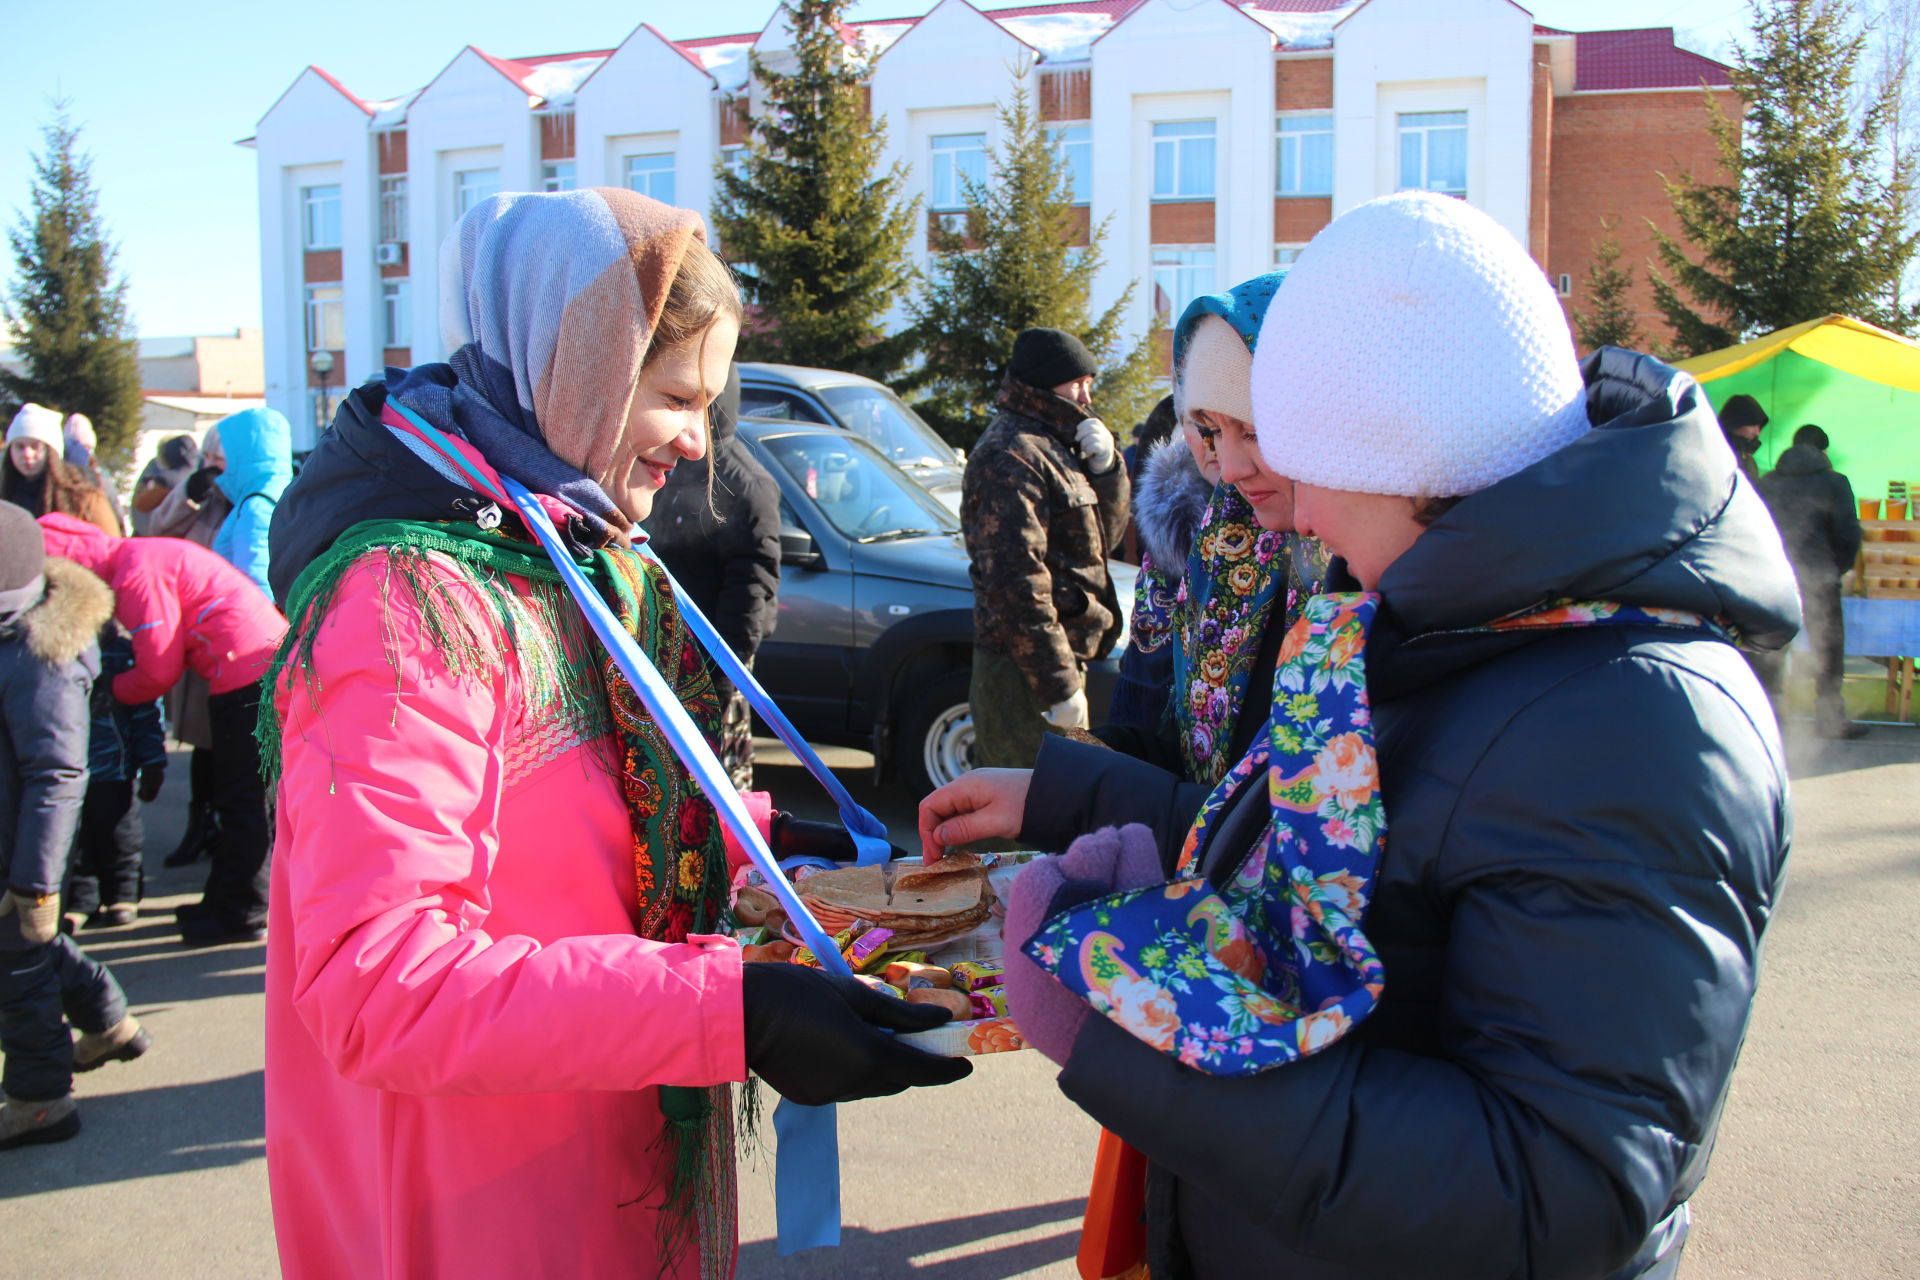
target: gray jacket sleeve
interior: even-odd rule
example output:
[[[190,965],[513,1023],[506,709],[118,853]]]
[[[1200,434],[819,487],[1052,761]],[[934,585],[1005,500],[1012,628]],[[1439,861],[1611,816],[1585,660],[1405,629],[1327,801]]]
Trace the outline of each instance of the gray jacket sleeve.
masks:
[[[1647,677],[1630,682],[1614,674],[1569,683],[1519,714],[1465,782],[1428,888],[1450,906],[1440,1053],[1419,1055],[1350,1035],[1317,1054],[1248,1078],[1214,1077],[1183,1067],[1096,1014],[1083,1026],[1059,1085],[1083,1110],[1182,1180],[1183,1189],[1230,1207],[1286,1247],[1355,1280],[1417,1275],[1434,1280],[1484,1280],[1491,1260],[1535,1280],[1610,1275],[1693,1189],[1746,1026],[1756,981],[1759,936],[1774,895],[1788,821],[1777,761],[1732,699],[1682,675],[1654,672],[1674,694],[1665,713],[1631,726],[1617,713]],[[1395,998],[1390,965],[1383,1000]]]
[[[63,882],[87,781],[90,673],[81,661],[54,666],[24,657],[16,666],[5,699],[6,728],[13,747],[14,787],[17,800],[8,882],[13,888],[43,894],[57,891]]]

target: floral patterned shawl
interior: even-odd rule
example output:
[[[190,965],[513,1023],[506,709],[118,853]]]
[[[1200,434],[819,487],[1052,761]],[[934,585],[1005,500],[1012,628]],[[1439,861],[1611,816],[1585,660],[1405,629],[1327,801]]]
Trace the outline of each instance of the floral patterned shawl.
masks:
[[[1292,627],[1304,602],[1323,587],[1328,557],[1318,541],[1260,529],[1251,506],[1231,484],[1218,486],[1194,537],[1185,575],[1167,607],[1166,629],[1177,638],[1173,655],[1173,683],[1169,704],[1187,777],[1210,786],[1221,781],[1234,761],[1233,734],[1267,626]],[[1253,350],[1266,309],[1286,276],[1283,270],[1253,278],[1224,293],[1199,297],[1183,313],[1174,335],[1174,364],[1178,371],[1195,329],[1205,316],[1220,316]],[[1184,420],[1186,407],[1176,378],[1177,405]]]
[[[1185,841],[1175,878],[1163,886],[1114,894],[1060,912],[1047,921],[1023,948],[1034,962],[1138,1039],[1205,1074],[1250,1076],[1315,1052],[1341,1038],[1376,1006],[1386,979],[1378,955],[1362,929],[1386,832],[1366,672],[1368,636],[1380,598],[1374,593],[1322,594],[1307,601],[1281,648],[1267,730],[1210,794]],[[1726,636],[1725,629],[1691,614],[1602,603],[1557,602],[1488,624],[1485,630],[1560,629],[1606,625],[1671,628]],[[1270,809],[1269,824],[1219,886],[1198,871],[1200,856],[1236,794],[1264,781]]]

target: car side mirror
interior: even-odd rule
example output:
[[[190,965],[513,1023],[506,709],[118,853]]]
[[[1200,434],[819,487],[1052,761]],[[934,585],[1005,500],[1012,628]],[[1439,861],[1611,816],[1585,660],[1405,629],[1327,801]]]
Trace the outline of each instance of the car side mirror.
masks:
[[[820,568],[824,559],[820,553],[811,534],[801,529],[788,527],[781,530],[781,564],[805,568]]]

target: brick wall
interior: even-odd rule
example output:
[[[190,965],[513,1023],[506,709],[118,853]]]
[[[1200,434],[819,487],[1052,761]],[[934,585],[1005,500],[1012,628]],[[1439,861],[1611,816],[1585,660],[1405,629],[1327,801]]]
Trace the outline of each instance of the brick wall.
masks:
[[[575,116],[571,110],[544,114],[539,117],[541,161],[556,161],[572,159],[575,154]]]
[[[1158,245],[1212,245],[1215,241],[1214,201],[1162,201],[1150,205],[1150,243]]]
[[[407,278],[410,274],[410,243],[402,242],[400,246],[401,250],[401,259],[399,263],[381,265],[379,270],[381,278],[386,279]]]
[[[1275,106],[1277,111],[1308,110],[1331,110],[1333,103],[1333,63],[1331,57],[1311,59],[1278,59],[1275,65]]]
[[[304,252],[302,278],[305,283],[337,283],[343,281],[342,250],[310,250]]]
[[[1332,197],[1285,197],[1274,200],[1274,242],[1279,243],[1305,243],[1331,220]]]
[[[1648,220],[1671,233],[1679,230],[1659,175],[1677,176],[1684,171],[1706,180],[1720,173],[1712,139],[1707,132],[1705,99],[1699,90],[1575,95],[1554,102],[1549,189],[1548,273],[1556,279],[1561,272],[1572,276],[1573,296],[1562,301],[1570,312],[1585,305],[1584,282],[1595,243],[1603,237],[1602,219],[1619,221],[1613,233],[1622,246],[1621,266],[1632,266],[1635,278],[1632,297],[1643,325],[1658,338],[1671,336],[1664,320],[1654,308],[1647,264],[1656,257]],[[1739,98],[1729,90],[1717,90],[1714,95],[1731,115],[1740,111]]]
[[[1041,71],[1039,88],[1039,111],[1042,121],[1080,121],[1091,119],[1091,71],[1085,67]]]
[[[408,168],[408,154],[407,131],[403,129],[381,131],[376,134],[378,150],[378,174],[385,176],[404,175]]]
[[[721,99],[719,106],[719,143],[722,147],[744,144],[747,140],[749,112],[749,100],[745,93]]]

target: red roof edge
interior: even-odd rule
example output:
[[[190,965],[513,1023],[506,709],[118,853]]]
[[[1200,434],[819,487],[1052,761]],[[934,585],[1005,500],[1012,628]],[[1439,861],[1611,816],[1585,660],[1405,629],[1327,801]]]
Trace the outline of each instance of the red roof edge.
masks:
[[[309,65],[308,70],[316,74],[370,117],[375,114],[374,110],[365,102],[346,88],[337,78],[317,65]]]
[[[642,23],[641,27],[677,53],[712,83],[718,84],[712,74],[690,50],[664,36],[661,32],[649,23]],[[597,67],[594,74],[599,73]]]

